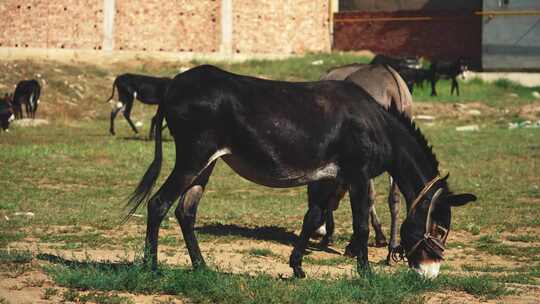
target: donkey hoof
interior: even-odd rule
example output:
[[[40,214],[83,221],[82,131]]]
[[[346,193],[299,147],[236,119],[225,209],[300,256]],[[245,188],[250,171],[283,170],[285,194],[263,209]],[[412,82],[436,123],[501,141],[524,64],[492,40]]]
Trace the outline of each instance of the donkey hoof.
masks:
[[[306,277],[306,275],[302,268],[298,266],[297,267],[293,267],[293,269],[294,277],[297,278],[302,279]]]
[[[350,243],[346,246],[345,250],[344,255],[352,258],[357,256],[356,251],[355,245],[351,243]]]
[[[385,238],[384,237],[382,238],[376,238],[375,243],[375,247],[386,247],[388,244]]]
[[[333,238],[327,237],[323,237],[321,241],[319,242],[318,246],[321,248],[326,248],[330,245],[334,243],[334,242]]]

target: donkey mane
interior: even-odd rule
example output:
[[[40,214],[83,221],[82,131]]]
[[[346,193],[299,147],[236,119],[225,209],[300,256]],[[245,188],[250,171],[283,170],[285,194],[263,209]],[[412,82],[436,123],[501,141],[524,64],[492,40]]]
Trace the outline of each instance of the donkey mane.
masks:
[[[413,137],[416,141],[423,149],[428,160],[433,170],[437,175],[440,174],[439,169],[439,162],[434,152],[433,153],[433,148],[428,142],[425,136],[420,129],[412,119],[408,117],[402,112],[399,111],[393,103],[392,103],[388,110],[389,113],[400,122]]]

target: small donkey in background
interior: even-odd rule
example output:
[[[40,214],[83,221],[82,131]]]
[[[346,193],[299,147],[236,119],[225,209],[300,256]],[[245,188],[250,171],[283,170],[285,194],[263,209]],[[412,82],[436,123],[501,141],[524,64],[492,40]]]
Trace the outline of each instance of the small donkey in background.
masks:
[[[114,120],[119,112],[122,111],[124,116],[134,132],[138,133],[137,129],[130,117],[134,99],[137,99],[145,104],[154,105],[158,105],[163,99],[167,86],[171,80],[170,78],[162,77],[154,77],[150,76],[126,73],[117,76],[113,84],[112,94],[111,95],[107,102],[111,101],[113,99],[116,87],[118,94],[118,99],[119,101],[111,113],[110,126],[110,131],[111,135],[115,135],[114,124]],[[150,136],[151,139],[154,133],[153,129],[155,125],[155,117],[152,118],[149,138]]]

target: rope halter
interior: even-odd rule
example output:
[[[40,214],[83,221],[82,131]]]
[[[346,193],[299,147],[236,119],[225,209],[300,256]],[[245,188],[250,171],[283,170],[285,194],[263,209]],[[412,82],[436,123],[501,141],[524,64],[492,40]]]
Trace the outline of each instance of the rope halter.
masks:
[[[424,248],[431,254],[443,260],[443,253],[445,249],[445,245],[449,230],[437,224],[435,228],[440,232],[441,237],[439,238],[431,234],[432,215],[432,211],[434,204],[442,193],[444,189],[440,188],[435,192],[431,200],[428,210],[424,236],[414,244],[408,252],[401,244],[391,252],[391,257],[394,262],[398,262],[407,259],[416,252],[420,245],[424,245]],[[421,200],[434,185],[443,178],[437,176],[426,184],[415,200],[414,200],[408,213],[407,217],[411,216],[415,211]]]

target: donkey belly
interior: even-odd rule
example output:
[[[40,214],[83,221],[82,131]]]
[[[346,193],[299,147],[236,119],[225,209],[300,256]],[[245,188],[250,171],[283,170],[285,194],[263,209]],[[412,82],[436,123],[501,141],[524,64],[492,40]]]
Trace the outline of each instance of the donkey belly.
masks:
[[[248,180],[258,184],[270,187],[282,188],[299,186],[307,184],[311,182],[323,179],[332,179],[337,177],[339,172],[339,168],[337,164],[333,162],[330,162],[321,166],[314,168],[295,169],[291,168],[283,168],[276,170],[266,170],[250,164],[250,162],[244,160],[232,154],[222,156],[222,159],[239,175]]]

